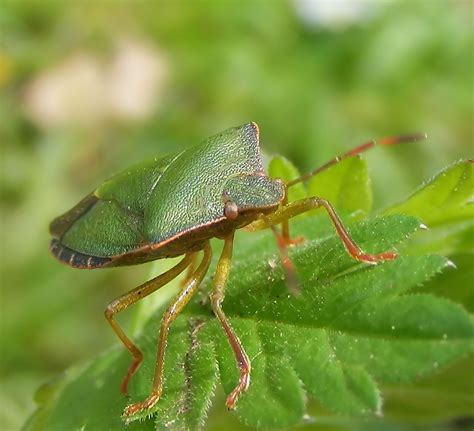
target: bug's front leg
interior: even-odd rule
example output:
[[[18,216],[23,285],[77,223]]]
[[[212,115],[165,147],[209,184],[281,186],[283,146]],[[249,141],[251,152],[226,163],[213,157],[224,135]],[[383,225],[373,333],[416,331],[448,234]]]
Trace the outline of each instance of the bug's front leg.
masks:
[[[276,236],[278,241],[279,247],[286,247],[299,244],[304,240],[301,236],[297,236],[296,238],[292,239],[290,233],[289,223],[289,219],[287,218],[281,221],[281,226],[282,224],[281,231],[281,235]],[[282,207],[288,206],[288,186],[285,186],[285,194],[283,199],[281,203]]]
[[[235,356],[240,373],[239,383],[229,395],[226,400],[226,404],[229,409],[233,409],[238,398],[248,387],[250,383],[250,372],[251,368],[249,359],[239,339],[235,334],[222,309],[222,303],[224,299],[225,289],[227,282],[231,264],[232,253],[234,233],[225,238],[224,246],[216,270],[214,280],[213,291],[211,295],[211,302],[214,313],[218,318],[228,339]]]
[[[267,228],[272,225],[278,224],[302,213],[318,208],[323,207],[326,211],[332,222],[338,235],[342,241],[347,251],[352,258],[365,263],[374,264],[381,261],[392,260],[397,257],[397,253],[391,251],[387,251],[377,254],[372,254],[364,252],[351,237],[344,226],[341,220],[330,203],[324,199],[316,197],[312,197],[296,201],[286,205],[265,218],[257,221],[249,225],[249,230],[258,230]]]
[[[163,388],[163,375],[165,355],[168,339],[169,328],[172,323],[177,317],[184,307],[189,301],[200,285],[204,277],[208,270],[211,259],[212,253],[209,243],[205,243],[204,254],[199,266],[168,307],[163,316],[161,323],[154,379],[151,393],[148,398],[141,402],[129,405],[125,409],[123,415],[125,420],[136,414],[151,408],[157,403],[161,395]]]
[[[105,316],[114,331],[128,350],[132,353],[133,360],[121,384],[120,388],[122,393],[127,394],[128,384],[131,378],[136,372],[142,361],[143,355],[139,348],[134,344],[115,320],[114,315],[126,309],[133,304],[154,292],[179,275],[192,261],[193,255],[186,255],[179,263],[164,273],[126,293],[109,303],[105,311]]]

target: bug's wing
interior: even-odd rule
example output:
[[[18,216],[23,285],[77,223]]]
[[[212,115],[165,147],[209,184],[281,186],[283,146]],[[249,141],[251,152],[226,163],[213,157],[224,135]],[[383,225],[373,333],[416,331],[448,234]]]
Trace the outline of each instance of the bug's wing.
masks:
[[[149,198],[163,173],[178,154],[174,154],[158,159],[139,164],[113,177],[104,183],[94,192],[89,195],[68,212],[54,220],[50,226],[50,232],[60,245],[76,252],[91,256],[112,257],[126,253],[148,242],[146,236],[143,232],[143,215]]]
[[[264,174],[263,165],[260,153],[257,124],[250,123],[242,126],[229,129],[206,140],[197,146],[189,148],[179,155],[160,179],[149,200],[144,215],[144,230],[151,242],[160,242],[187,230],[210,224],[223,219],[223,210],[224,206],[223,193],[225,182],[229,177],[239,174]]]

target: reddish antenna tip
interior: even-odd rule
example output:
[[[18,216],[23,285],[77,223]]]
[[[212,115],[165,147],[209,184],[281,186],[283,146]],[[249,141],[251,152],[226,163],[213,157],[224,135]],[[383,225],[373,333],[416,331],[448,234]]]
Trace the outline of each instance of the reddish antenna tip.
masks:
[[[392,145],[402,143],[407,143],[414,142],[422,140],[427,139],[427,134],[425,133],[413,133],[411,134],[402,135],[396,136],[388,137],[380,139],[378,142],[381,145]]]
[[[428,136],[426,132],[418,132],[420,133],[415,133],[407,136],[408,139],[411,139],[411,142],[414,142],[427,139],[428,137]]]

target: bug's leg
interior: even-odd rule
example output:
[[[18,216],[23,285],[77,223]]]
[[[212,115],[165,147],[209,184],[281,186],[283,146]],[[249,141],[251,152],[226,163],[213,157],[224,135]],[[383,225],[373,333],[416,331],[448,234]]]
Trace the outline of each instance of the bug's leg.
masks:
[[[322,207],[326,210],[337,232],[350,256],[357,260],[365,263],[374,264],[380,261],[391,260],[397,257],[396,252],[388,251],[377,254],[372,254],[366,253],[354,242],[345,228],[342,222],[332,206],[327,200],[315,197],[292,202],[269,215],[264,219],[259,220],[249,225],[253,231],[267,228],[271,225],[278,224],[301,213]]]
[[[153,407],[158,401],[161,395],[163,387],[163,370],[169,330],[171,324],[177,317],[184,307],[189,301],[201,283],[208,270],[211,259],[212,252],[209,243],[206,243],[204,249],[204,255],[199,266],[192,276],[174,299],[165,312],[161,321],[155,372],[151,394],[144,401],[127,406],[124,411],[123,416],[126,418]]]
[[[235,334],[222,309],[222,303],[224,299],[225,289],[230,269],[231,263],[234,233],[233,233],[225,239],[224,246],[217,266],[213,284],[213,291],[211,295],[211,302],[214,313],[218,318],[228,339],[235,356],[240,373],[239,383],[229,395],[226,400],[226,404],[229,409],[234,408],[235,403],[240,395],[248,388],[250,381],[250,361],[239,339]]]
[[[289,257],[287,249],[288,248],[288,244],[284,238],[283,234],[284,233],[280,234],[275,226],[269,223],[269,225],[276,239],[281,261],[285,275],[285,279],[289,290],[293,295],[299,295],[300,291],[296,274],[293,263]],[[266,215],[261,217],[266,218]]]
[[[187,269],[186,273],[184,277],[180,282],[180,286],[183,287],[187,284],[188,280],[191,279],[196,268],[196,261],[197,253],[193,253],[195,254],[192,254],[192,259]]]
[[[291,246],[293,245],[300,244],[304,239],[300,236],[292,239],[290,234],[289,221],[290,220],[286,219],[281,222],[282,227],[281,232],[277,237],[279,244],[281,243],[283,247]],[[285,194],[283,199],[281,203],[281,206],[285,207],[288,203],[288,186],[285,186]]]
[[[124,332],[114,318],[114,315],[126,309],[133,304],[157,290],[179,275],[191,262],[193,255],[186,255],[179,263],[169,270],[153,279],[148,281],[110,302],[106,308],[105,312],[105,316],[114,331],[133,356],[133,360],[120,386],[122,392],[126,394],[129,381],[137,370],[143,358],[143,354]]]
[[[283,239],[285,243],[289,243],[291,241],[289,227],[289,220],[287,219],[282,222],[282,232],[281,236]],[[288,188],[286,185],[285,190],[285,194],[281,204],[282,206],[286,206],[288,203]]]

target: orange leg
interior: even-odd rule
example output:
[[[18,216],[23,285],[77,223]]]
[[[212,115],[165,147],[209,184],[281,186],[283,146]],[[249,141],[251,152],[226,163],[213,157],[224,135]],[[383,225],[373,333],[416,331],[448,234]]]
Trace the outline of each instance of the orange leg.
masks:
[[[288,255],[288,241],[293,241],[289,239],[285,239],[283,230],[281,236],[280,234],[275,226],[270,224],[270,227],[276,239],[280,255],[280,259],[282,264],[285,275],[285,279],[289,290],[292,294],[296,296],[300,294],[300,290],[295,270],[292,262]],[[288,220],[286,220],[286,226],[288,229]],[[285,228],[285,223],[283,223],[282,227]],[[265,219],[267,217],[263,216],[261,217]],[[286,233],[289,234],[289,231]],[[292,242],[295,243],[296,241]]]
[[[229,395],[226,400],[226,404],[229,409],[233,409],[238,398],[248,387],[250,383],[250,369],[251,371],[250,361],[240,341],[235,334],[222,309],[222,303],[224,299],[225,291],[231,264],[232,252],[234,233],[225,238],[224,246],[216,270],[214,281],[213,291],[211,295],[211,302],[214,313],[218,318],[228,339],[235,356],[240,373],[239,383]]]
[[[120,386],[122,393],[127,394],[128,383],[137,370],[143,358],[143,354],[124,332],[114,319],[114,315],[126,309],[131,305],[154,292],[158,289],[162,287],[180,274],[191,262],[193,255],[186,255],[180,262],[168,271],[141,285],[110,302],[106,308],[105,312],[105,316],[114,331],[128,350],[132,353],[133,360]]]
[[[282,232],[281,236],[283,239],[285,243],[290,243],[291,239],[290,240],[289,220],[290,219],[286,219],[282,221]],[[286,185],[285,190],[285,194],[281,204],[283,207],[287,205],[288,205],[288,188]]]
[[[276,235],[280,249],[280,250],[284,247],[295,245],[303,242],[303,237],[299,236],[293,239],[291,238],[290,233],[289,223],[289,219],[286,219],[281,222],[282,226],[282,231],[281,235]],[[288,203],[288,185],[285,188],[285,195],[281,204],[284,208]]]
[[[186,284],[180,291],[173,301],[168,307],[163,316],[161,323],[154,379],[151,394],[142,402],[132,404],[126,407],[123,414],[125,419],[136,414],[151,408],[157,403],[161,395],[163,388],[163,375],[165,355],[168,339],[169,328],[173,321],[174,321],[200,285],[204,277],[208,270],[212,254],[210,245],[207,242],[204,248],[204,255],[200,264],[192,276],[188,280]]]
[[[299,214],[321,207],[325,208],[335,228],[338,235],[341,239],[347,251],[352,258],[365,263],[374,264],[380,261],[392,260],[396,258],[397,254],[391,251],[387,251],[379,254],[370,254],[365,252],[353,241],[336,212],[328,201],[324,199],[314,197],[293,202],[282,207],[273,213],[249,225],[250,230],[258,230],[267,228],[272,225],[278,224]]]

